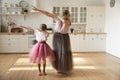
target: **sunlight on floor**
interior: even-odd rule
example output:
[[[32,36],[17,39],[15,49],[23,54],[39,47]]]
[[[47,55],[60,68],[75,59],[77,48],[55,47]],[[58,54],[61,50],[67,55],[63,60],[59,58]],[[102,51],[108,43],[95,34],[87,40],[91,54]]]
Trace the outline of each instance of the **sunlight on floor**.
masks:
[[[97,69],[93,66],[74,66],[75,69]]]
[[[13,71],[26,70],[36,70],[37,69],[37,65],[35,68],[35,66],[33,67],[13,67],[9,69],[9,71]],[[92,69],[97,69],[93,66],[74,66],[74,69],[87,69],[85,70]],[[46,70],[53,70],[53,68],[49,66],[48,67],[47,65]],[[41,68],[42,68],[42,67],[41,66]]]
[[[76,57],[74,59],[73,57],[73,62],[86,62],[86,60],[84,58]]]
[[[27,58],[20,58],[15,62],[18,63],[25,62],[29,62],[29,59]]]
[[[26,70],[37,70],[37,64],[34,64],[29,62],[29,58],[27,56],[29,55],[21,55],[25,57],[19,58],[18,59],[12,68],[9,69],[9,71],[13,71]],[[79,57],[78,58],[77,56],[73,58],[73,62],[76,64],[82,64],[83,63],[84,64],[88,62],[87,59],[86,59]],[[97,69],[93,66],[89,65],[83,65],[79,66],[74,66],[74,69]],[[47,63],[48,65],[46,67],[47,70],[53,70],[53,69],[49,62]]]
[[[17,63],[13,65],[25,65],[22,63],[28,64],[32,64],[30,63],[28,58],[20,58],[15,62]],[[76,63],[86,63],[87,62],[84,58],[76,57],[74,59],[73,57],[73,62]],[[48,58],[47,61],[49,62]],[[21,63],[23,64],[20,64]]]
[[[34,64],[30,63],[28,58],[18,58],[18,59],[14,65],[32,65]]]
[[[36,70],[37,67],[12,67],[14,68],[10,68],[9,71],[13,71],[26,70]]]
[[[24,57],[29,57],[29,53],[28,54],[20,55]]]

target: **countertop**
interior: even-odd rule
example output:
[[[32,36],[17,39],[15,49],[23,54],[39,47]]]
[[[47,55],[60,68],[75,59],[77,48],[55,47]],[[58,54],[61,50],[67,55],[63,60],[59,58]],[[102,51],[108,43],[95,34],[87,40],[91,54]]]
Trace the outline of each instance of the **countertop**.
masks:
[[[0,34],[1,35],[32,35],[34,34],[26,33],[11,33],[3,32],[1,33]],[[85,34],[83,35],[92,34],[108,34],[104,32],[90,32],[82,33],[76,32],[78,33],[68,33],[71,34]],[[53,32],[49,32],[49,34],[53,34]]]
[[[1,33],[0,34],[1,35],[32,35],[34,34],[26,33],[13,33],[3,32]]]

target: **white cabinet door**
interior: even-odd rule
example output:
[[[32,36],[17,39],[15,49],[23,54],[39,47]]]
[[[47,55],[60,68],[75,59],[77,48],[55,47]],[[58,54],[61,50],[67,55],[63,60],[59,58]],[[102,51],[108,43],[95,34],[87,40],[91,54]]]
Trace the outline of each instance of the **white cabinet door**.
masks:
[[[97,46],[99,42],[98,41],[95,35],[86,35],[86,48],[87,50],[85,51],[97,51],[99,49],[96,49],[100,46]]]
[[[87,6],[87,24],[86,28],[87,30],[85,31],[90,32],[104,32],[105,22],[105,8],[103,7],[98,7],[92,6],[94,7],[89,6],[88,8]]]
[[[86,52],[87,50],[87,44],[86,35],[80,35],[82,36],[81,39],[81,47],[80,50],[81,48],[80,52]]]
[[[10,45],[10,47],[9,47],[12,53],[13,52],[19,52],[20,50],[20,44],[19,46],[20,41],[20,37],[17,35],[10,35],[10,39],[9,37],[10,41],[9,39]]]
[[[19,47],[20,49],[19,43],[20,41],[19,36],[15,35],[0,35],[0,45],[1,43],[0,48],[0,52],[4,52],[2,53],[7,52],[5,53],[10,52],[19,52]]]
[[[29,47],[28,42],[28,35],[0,35],[0,53],[20,53],[29,52],[31,48]]]
[[[78,35],[72,34],[70,34],[70,36],[71,48],[72,52],[81,52],[83,49],[83,35],[77,34]]]
[[[101,34],[97,35],[86,35],[86,39],[85,37],[86,41],[86,52],[100,52],[103,51],[101,52],[105,51],[105,46],[106,48],[105,44],[106,46],[106,36],[104,35],[99,35]]]
[[[101,51],[106,51],[106,35],[102,34],[104,35],[100,34],[102,35],[98,35],[98,39],[99,45],[98,50]]]
[[[31,48],[29,48],[28,43],[28,35],[22,35],[18,36],[20,37],[20,44],[19,42],[20,49],[20,53],[27,52],[29,52]]]
[[[83,34],[79,35],[81,34],[73,35],[75,34],[70,34],[71,46],[72,52],[104,52],[106,47],[106,35],[104,34],[95,34],[81,35]]]
[[[63,7],[55,6],[57,7],[53,7],[53,12],[59,15],[63,12],[61,11],[68,10],[69,10],[71,14],[71,22],[77,24],[75,23],[80,24],[86,24],[87,19],[86,14],[87,16],[87,7]]]

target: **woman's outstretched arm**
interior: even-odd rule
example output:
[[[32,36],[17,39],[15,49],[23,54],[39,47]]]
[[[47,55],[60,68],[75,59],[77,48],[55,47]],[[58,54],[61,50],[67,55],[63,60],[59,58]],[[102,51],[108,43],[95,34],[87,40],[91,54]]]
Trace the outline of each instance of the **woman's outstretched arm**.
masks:
[[[54,18],[57,16],[53,13],[50,13],[46,11],[38,9],[39,8],[33,7],[33,10],[37,11],[49,17]]]

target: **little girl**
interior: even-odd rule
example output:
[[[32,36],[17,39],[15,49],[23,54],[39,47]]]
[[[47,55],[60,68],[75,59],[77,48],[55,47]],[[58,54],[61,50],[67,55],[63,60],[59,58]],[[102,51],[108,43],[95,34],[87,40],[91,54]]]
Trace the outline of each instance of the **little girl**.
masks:
[[[34,45],[30,52],[29,58],[30,56],[30,62],[35,63],[37,63],[38,64],[39,76],[43,75],[47,75],[46,71],[45,73],[46,63],[46,59],[48,56],[50,60],[53,61],[55,60],[54,54],[52,50],[46,42],[47,40],[48,35],[49,35],[47,31],[46,32],[47,27],[46,24],[42,24],[39,31],[39,28],[38,30],[31,28],[27,28],[33,30],[36,36],[37,43]],[[41,62],[43,65],[43,74],[41,71]],[[26,28],[25,26],[24,28]]]

